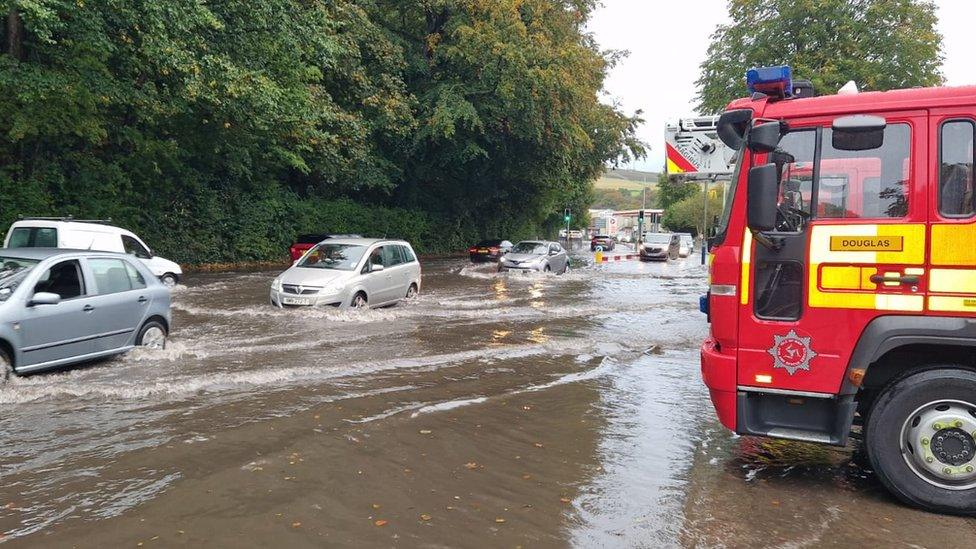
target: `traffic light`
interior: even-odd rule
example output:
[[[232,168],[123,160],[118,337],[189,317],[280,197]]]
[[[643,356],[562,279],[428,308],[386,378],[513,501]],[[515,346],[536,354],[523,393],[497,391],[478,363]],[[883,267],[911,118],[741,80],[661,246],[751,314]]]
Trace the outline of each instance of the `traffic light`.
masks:
[[[640,222],[643,222],[645,216],[645,212],[642,208],[640,211],[639,209],[639,214],[638,218]]]
[[[565,208],[564,211],[564,222],[569,223],[571,219],[571,211],[569,208]]]

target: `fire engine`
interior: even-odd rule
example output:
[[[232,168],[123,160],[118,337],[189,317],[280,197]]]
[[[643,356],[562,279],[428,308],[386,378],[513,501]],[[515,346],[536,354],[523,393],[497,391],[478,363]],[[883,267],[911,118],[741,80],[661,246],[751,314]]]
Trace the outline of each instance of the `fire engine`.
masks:
[[[737,433],[846,446],[853,428],[859,425],[864,451],[877,477],[897,497],[911,505],[938,512],[976,516],[976,193],[974,189],[974,137],[976,133],[976,87],[913,89],[818,96],[796,92],[789,66],[752,69],[746,75],[751,97],[733,101],[719,118],[716,131],[737,156],[724,211],[710,244],[709,291],[700,304],[710,323],[709,337],[701,346],[702,375],[721,423]]]

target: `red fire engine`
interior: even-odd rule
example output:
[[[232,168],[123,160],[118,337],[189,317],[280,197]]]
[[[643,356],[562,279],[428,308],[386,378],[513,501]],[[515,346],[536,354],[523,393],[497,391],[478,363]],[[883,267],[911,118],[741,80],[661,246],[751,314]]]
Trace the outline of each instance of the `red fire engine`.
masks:
[[[976,193],[974,189],[974,138],[976,134],[976,87],[916,89],[812,97],[807,88],[797,95],[788,66],[749,70],[750,97],[732,102],[716,127],[722,141],[739,152],[724,211],[711,244],[709,293],[701,301],[712,327],[701,349],[702,374],[722,424],[738,433],[846,446],[853,424],[861,423],[865,452],[881,482],[904,502],[934,511],[976,516]]]

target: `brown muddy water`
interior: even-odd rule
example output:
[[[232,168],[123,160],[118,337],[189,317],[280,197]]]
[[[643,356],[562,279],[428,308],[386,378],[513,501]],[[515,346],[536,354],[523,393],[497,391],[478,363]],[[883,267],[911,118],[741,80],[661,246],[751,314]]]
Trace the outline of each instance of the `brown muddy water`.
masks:
[[[580,251],[578,266],[565,276],[497,275],[490,266],[472,266],[458,259],[424,263],[424,292],[416,301],[376,311],[278,310],[266,305],[273,272],[194,275],[174,291],[174,331],[166,351],[134,353],[74,370],[14,379],[0,389],[0,540],[10,547],[333,546],[484,547],[854,546],[971,547],[976,536],[974,521],[922,513],[893,502],[851,451],[733,436],[718,425],[700,378],[696,347],[708,329],[696,303],[707,282],[696,257],[667,264],[616,263],[589,266],[590,254]]]

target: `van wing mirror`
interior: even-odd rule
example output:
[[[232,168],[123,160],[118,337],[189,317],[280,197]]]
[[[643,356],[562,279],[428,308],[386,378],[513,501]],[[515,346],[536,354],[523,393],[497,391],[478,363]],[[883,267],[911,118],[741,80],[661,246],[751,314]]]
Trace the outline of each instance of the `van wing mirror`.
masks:
[[[723,143],[730,148],[734,150],[739,150],[743,143],[745,134],[752,119],[754,112],[750,109],[736,109],[722,113],[719,118],[717,125],[717,134]]]
[[[836,118],[832,124],[832,145],[834,149],[849,151],[859,151],[875,149],[882,146],[886,124],[886,120],[880,116],[868,115],[852,115]]]
[[[771,231],[775,228],[777,211],[778,185],[779,173],[775,164],[767,164],[751,168],[748,175],[747,187],[747,222],[749,229],[755,232]]]
[[[749,150],[759,153],[766,153],[774,151],[777,147],[785,131],[782,123],[778,121],[762,122],[752,127],[748,132],[747,143]]]

